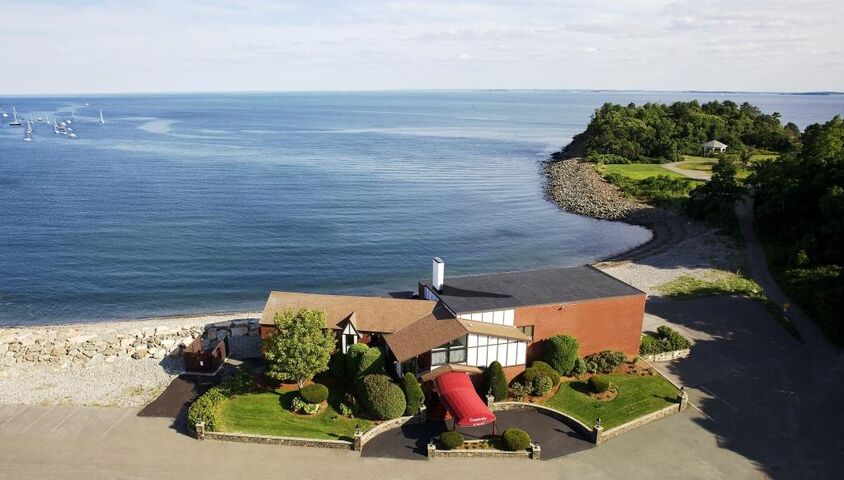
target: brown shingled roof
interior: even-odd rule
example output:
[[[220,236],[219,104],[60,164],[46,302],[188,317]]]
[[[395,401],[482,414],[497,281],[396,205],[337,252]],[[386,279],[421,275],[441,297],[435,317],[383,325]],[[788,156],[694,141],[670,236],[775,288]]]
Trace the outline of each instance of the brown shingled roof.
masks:
[[[357,331],[388,333],[397,331],[428,315],[432,315],[437,306],[437,302],[415,299],[400,299],[376,297],[318,294],[272,291],[269,296],[260,320],[261,325],[273,325],[275,314],[290,309],[296,311],[306,308],[324,311],[329,328],[341,328],[342,322],[354,314],[354,324]]]

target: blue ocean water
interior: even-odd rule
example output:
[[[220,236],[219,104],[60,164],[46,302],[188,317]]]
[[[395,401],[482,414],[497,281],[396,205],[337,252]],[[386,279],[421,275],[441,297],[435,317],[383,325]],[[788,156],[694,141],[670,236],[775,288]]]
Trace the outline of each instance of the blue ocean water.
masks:
[[[23,129],[0,126],[0,324],[52,323],[261,308],[269,289],[373,294],[414,288],[417,279],[429,276],[431,256],[444,257],[449,275],[582,264],[628,249],[650,238],[645,229],[566,214],[544,199],[541,162],[584,127],[594,109],[607,100],[622,103],[698,98],[747,100],[802,126],[844,112],[843,96],[540,91],[418,91],[414,92],[145,95],[0,98],[0,111],[10,112],[13,104],[24,119],[35,119],[33,142],[23,142]],[[53,134],[52,127],[36,122],[39,116],[71,118],[78,140]],[[102,109],[107,123],[98,124],[98,109]]]

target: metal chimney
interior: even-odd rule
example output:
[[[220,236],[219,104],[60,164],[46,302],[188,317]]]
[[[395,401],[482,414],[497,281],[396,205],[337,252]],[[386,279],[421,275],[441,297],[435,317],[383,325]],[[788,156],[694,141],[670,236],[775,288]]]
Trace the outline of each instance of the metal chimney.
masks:
[[[444,274],[445,264],[443,260],[439,257],[434,257],[432,263],[432,286],[436,291],[441,292],[444,284]]]

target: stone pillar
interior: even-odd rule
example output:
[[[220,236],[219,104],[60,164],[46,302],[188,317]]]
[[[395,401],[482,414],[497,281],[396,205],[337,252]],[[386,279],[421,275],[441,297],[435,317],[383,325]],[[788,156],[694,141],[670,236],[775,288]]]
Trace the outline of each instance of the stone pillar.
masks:
[[[490,407],[492,406],[495,400],[494,396],[492,395],[487,395],[486,398],[487,406]]]
[[[681,412],[687,409],[689,405],[689,401],[687,392],[686,392],[684,387],[681,387],[680,393],[678,394],[679,406],[679,411]]]
[[[196,439],[200,440],[204,440],[205,436],[205,426],[204,422],[199,422],[195,424]]]
[[[363,434],[359,431],[354,432],[353,441],[353,447],[354,451],[358,451],[358,452],[362,451],[362,438]]]
[[[593,428],[593,440],[596,445],[600,445],[603,441],[603,427],[600,418],[597,418],[595,424]]]
[[[429,460],[431,459],[435,459],[437,455],[436,452],[436,447],[434,443],[433,442],[429,442],[427,446],[427,456]]]
[[[538,443],[533,443],[531,446],[532,455],[531,453],[531,459],[536,460],[540,460],[541,458],[541,448]]]

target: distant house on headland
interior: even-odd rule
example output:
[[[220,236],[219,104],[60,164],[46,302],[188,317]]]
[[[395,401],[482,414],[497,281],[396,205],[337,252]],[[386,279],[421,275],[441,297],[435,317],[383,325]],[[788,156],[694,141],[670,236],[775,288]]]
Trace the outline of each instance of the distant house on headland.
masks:
[[[711,140],[701,145],[704,154],[724,153],[728,147],[727,145],[716,140]]]
[[[643,321],[645,293],[590,266],[585,266],[445,278],[445,262],[435,257],[431,281],[420,281],[416,292],[401,298],[368,297],[281,292],[271,292],[261,319],[261,335],[264,339],[275,331],[274,315],[284,310],[315,309],[325,311],[329,329],[335,333],[338,350],[345,352],[354,343],[362,342],[383,348],[387,356],[390,373],[397,376],[409,371],[427,380],[449,369],[478,373],[493,361],[501,362],[508,378],[513,378],[534,360],[541,359],[545,340],[555,335],[568,334],[579,339],[581,356],[606,350],[619,350],[630,356],[637,356]]]

